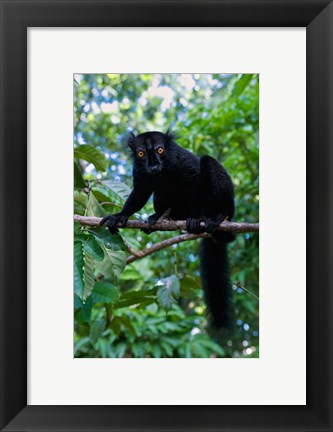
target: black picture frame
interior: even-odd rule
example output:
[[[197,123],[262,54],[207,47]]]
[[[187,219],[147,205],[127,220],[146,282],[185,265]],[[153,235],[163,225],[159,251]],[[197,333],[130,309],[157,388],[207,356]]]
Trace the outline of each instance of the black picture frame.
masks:
[[[1,310],[1,413],[0,426],[2,431],[98,431],[229,431],[283,430],[294,431],[332,431],[332,230],[332,22],[332,1],[328,0],[213,0],[156,1],[138,0],[83,0],[79,1],[43,0],[1,0],[1,205],[1,292],[0,304]],[[307,404],[303,406],[32,406],[27,405],[27,167],[27,27],[110,27],[162,27],[306,27],[307,125],[307,316]],[[296,221],[282,209],[281,216],[286,224],[286,248],[289,237],[297,226]],[[47,215],[52,229],[52,215]]]

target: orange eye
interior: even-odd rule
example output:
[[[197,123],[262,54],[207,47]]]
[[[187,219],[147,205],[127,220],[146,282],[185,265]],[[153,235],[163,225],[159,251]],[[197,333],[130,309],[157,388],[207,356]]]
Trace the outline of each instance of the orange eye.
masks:
[[[144,151],[139,151],[137,154],[139,158],[143,158],[145,154]]]
[[[160,147],[157,149],[157,153],[160,155],[162,155],[164,152],[164,148]]]

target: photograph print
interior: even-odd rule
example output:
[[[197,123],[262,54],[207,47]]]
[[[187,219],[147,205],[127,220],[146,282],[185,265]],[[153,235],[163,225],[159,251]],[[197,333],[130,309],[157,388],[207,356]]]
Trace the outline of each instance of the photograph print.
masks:
[[[74,101],[74,358],[259,358],[259,74],[222,73],[164,74],[77,74],[73,75]]]

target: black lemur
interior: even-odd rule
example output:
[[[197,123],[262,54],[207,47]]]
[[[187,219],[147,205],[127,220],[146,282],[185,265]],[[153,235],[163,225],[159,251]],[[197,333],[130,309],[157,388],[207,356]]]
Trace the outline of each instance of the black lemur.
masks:
[[[175,134],[168,130],[166,133],[156,132],[146,132],[136,136],[132,133],[128,140],[128,145],[133,154],[133,189],[120,213],[105,216],[101,221],[101,225],[106,224],[112,234],[117,232],[116,226],[125,226],[128,218],[143,207],[152,193],[155,213],[149,217],[148,224],[152,225],[167,212],[170,219],[175,220],[186,220],[187,231],[191,233],[209,232],[212,237],[203,239],[200,246],[200,269],[209,323],[213,331],[225,328],[231,328],[232,314],[230,305],[232,289],[229,273],[227,253],[227,243],[234,239],[233,233],[216,231],[216,227],[226,219],[231,220],[234,214],[234,189],[232,181],[227,172],[218,161],[209,156],[198,157],[177,145],[175,141]],[[200,227],[201,222],[205,222],[205,228]]]

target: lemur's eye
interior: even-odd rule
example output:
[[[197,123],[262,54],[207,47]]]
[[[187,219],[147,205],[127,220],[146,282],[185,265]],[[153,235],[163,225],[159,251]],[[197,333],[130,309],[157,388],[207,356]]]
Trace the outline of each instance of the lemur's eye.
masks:
[[[145,154],[144,151],[141,150],[140,152],[139,150],[137,154],[139,158],[143,158]]]
[[[159,147],[157,150],[157,152],[160,156],[161,155],[164,153],[164,148],[163,147]]]

